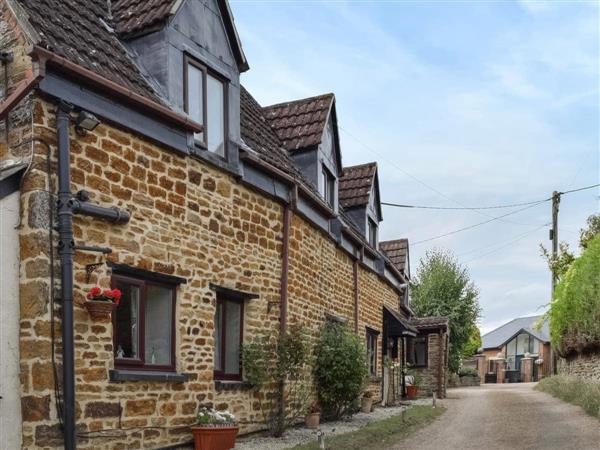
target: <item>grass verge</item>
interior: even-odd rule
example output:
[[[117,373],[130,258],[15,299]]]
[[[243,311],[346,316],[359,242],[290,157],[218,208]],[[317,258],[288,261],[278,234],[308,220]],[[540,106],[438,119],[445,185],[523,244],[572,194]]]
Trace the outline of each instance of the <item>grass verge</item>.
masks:
[[[434,408],[430,406],[414,406],[402,413],[380,421],[375,421],[356,431],[335,436],[325,436],[326,449],[335,450],[340,449],[347,450],[376,450],[385,449],[422,427],[430,423],[445,412],[445,408],[441,406]],[[292,449],[296,450],[319,450],[318,443],[300,444]]]
[[[575,377],[557,375],[551,377],[542,379],[534,389],[548,393],[564,401],[581,407],[585,410],[587,414],[600,419],[600,383],[596,382],[588,381]]]

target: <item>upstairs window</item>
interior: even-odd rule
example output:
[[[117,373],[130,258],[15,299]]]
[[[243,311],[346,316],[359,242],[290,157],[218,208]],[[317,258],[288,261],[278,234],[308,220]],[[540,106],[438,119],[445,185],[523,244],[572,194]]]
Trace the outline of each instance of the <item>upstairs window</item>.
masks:
[[[377,225],[373,220],[369,218],[368,221],[368,236],[369,244],[374,248],[378,247],[377,246]]]
[[[322,166],[321,178],[321,192],[324,199],[330,207],[334,208],[335,202],[335,178],[328,169],[324,166]]]
[[[428,363],[427,354],[428,340],[427,336],[416,336],[418,337],[409,338],[407,344],[407,362],[416,367],[426,367]]]
[[[113,331],[115,363],[115,368],[133,368],[149,370],[160,370],[171,371],[175,370],[174,324],[176,291],[174,286],[138,278],[113,275],[112,286],[121,290],[122,296],[119,304],[113,316]]]
[[[377,375],[377,344],[378,332],[367,327],[366,334],[367,354],[367,358],[368,374],[373,377]]]
[[[215,379],[234,380],[241,380],[242,376],[241,359],[241,349],[243,334],[244,305],[243,300],[230,298],[220,293],[217,297],[215,317],[215,322],[214,337],[215,341],[214,356],[214,375]]]
[[[195,134],[196,143],[207,150],[222,157],[226,157],[227,117],[227,84],[226,80],[215,74],[193,59],[186,57],[184,61],[184,105],[186,113],[195,121],[203,125],[204,131]]]

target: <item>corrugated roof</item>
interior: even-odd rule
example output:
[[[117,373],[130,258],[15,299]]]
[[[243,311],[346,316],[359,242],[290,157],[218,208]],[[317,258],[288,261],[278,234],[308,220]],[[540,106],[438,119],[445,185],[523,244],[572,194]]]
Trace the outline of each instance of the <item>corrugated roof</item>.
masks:
[[[410,270],[409,263],[409,243],[408,239],[396,239],[398,240],[381,241],[379,244],[379,248],[385,253],[396,268],[404,274],[409,275]]]
[[[313,97],[267,106],[263,108],[266,117],[285,148],[290,151],[301,149],[320,144],[329,113],[335,96],[330,93]]]
[[[339,203],[345,208],[349,208],[357,206],[363,206],[368,204],[375,180],[375,176],[377,171],[377,163],[372,162],[343,168],[338,187],[339,197]]]
[[[548,321],[544,321],[542,328],[538,331],[534,326],[542,316],[536,316],[517,318],[482,336],[482,349],[490,349],[502,347],[506,343],[513,337],[522,330],[523,330],[532,335],[543,342],[550,342],[550,335]]]

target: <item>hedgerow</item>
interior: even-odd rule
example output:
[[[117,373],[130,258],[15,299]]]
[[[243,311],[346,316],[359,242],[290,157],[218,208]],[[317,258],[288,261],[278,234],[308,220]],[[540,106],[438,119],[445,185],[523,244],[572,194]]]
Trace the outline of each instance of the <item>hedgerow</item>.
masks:
[[[600,234],[588,242],[587,247],[580,257],[575,260],[556,288],[549,312],[551,337],[554,348],[563,356],[588,350],[600,348]]]

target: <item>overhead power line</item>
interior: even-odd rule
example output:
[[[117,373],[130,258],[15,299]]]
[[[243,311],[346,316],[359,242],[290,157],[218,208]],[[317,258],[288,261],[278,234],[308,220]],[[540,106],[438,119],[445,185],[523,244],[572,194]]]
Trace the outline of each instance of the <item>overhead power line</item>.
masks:
[[[523,211],[531,208],[546,202],[542,201],[525,207],[502,215],[497,217],[494,217],[488,220],[474,224],[455,230],[439,235],[412,243],[413,246],[452,235],[460,232],[469,230],[503,218]]]
[[[552,200],[552,196],[547,198],[533,201],[499,205],[486,206],[470,207],[451,207],[437,206],[415,205],[386,202],[381,202],[382,205],[396,207],[400,208],[419,209],[444,210],[479,210],[500,209],[504,209],[522,206],[535,205]],[[559,195],[563,195],[590,189],[600,186],[600,184],[591,185],[562,192],[558,192]]]

